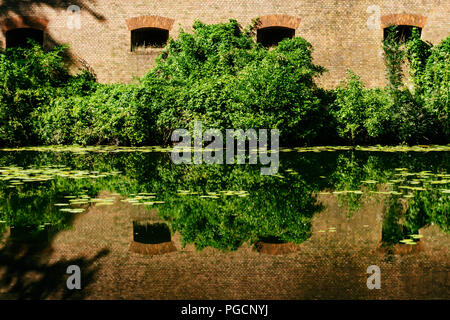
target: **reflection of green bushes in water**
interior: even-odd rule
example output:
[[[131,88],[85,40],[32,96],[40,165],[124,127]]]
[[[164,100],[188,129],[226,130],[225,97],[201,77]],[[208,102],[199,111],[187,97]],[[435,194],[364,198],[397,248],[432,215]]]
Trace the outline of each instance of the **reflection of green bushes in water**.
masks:
[[[362,181],[370,180],[387,181],[390,171],[387,171],[379,157],[374,155],[370,155],[366,157],[366,153],[359,153],[351,152],[346,154],[341,154],[338,156],[336,168],[329,178],[335,190],[360,190],[363,186],[367,192],[367,190],[376,191],[376,184],[362,184]],[[362,194],[352,193],[348,193],[346,194],[338,194],[339,205],[347,207],[347,212],[348,216],[351,216],[361,208],[362,198]]]
[[[448,234],[450,233],[450,195],[441,193],[441,190],[429,190],[431,191],[414,192],[414,197],[410,199],[404,209],[398,198],[393,196],[386,201],[386,210],[383,219],[382,241],[386,244],[391,245],[399,243],[401,240],[409,238],[412,235],[418,234],[420,229],[429,225],[434,224],[438,226],[442,231]]]
[[[0,220],[5,221],[4,226],[13,226],[32,227],[36,229],[43,229],[44,226],[51,225],[60,228],[66,227],[72,215],[66,212],[61,212],[59,207],[54,204],[67,201],[64,197],[70,195],[84,193],[92,195],[100,190],[86,180],[70,180],[56,177],[54,180],[39,184],[35,182],[31,183],[26,183],[16,188],[8,188],[5,182],[0,182]]]
[[[382,236],[382,241],[384,244],[391,245],[399,243],[403,239],[408,238],[409,235],[412,234],[410,229],[406,226],[401,223],[401,219],[403,215],[403,211],[402,206],[398,201],[398,197],[391,197],[386,201],[387,205],[386,210],[383,217]]]
[[[38,167],[50,164],[63,164],[72,169],[104,172],[121,171],[120,175],[97,179],[83,179],[77,180],[58,177],[51,181],[26,183],[15,188],[7,188],[7,181],[0,181],[0,222],[0,228],[4,229],[10,225],[32,225],[37,227],[45,225],[68,226],[74,214],[60,211],[54,204],[68,201],[65,196],[85,193],[93,198],[102,190],[118,193],[129,198],[141,192],[156,193],[157,199],[164,202],[147,208],[156,208],[172,229],[180,233],[184,244],[193,243],[200,249],[208,246],[224,249],[237,249],[242,243],[268,239],[300,243],[309,238],[312,216],[322,208],[312,195],[323,190],[358,190],[362,189],[376,190],[377,186],[360,182],[366,180],[376,180],[378,184],[385,184],[391,179],[396,179],[396,168],[404,167],[413,172],[427,170],[449,172],[449,153],[425,153],[421,154],[357,152],[293,153],[281,153],[279,176],[261,176],[258,165],[200,165],[192,166],[174,165],[170,160],[170,154],[152,153],[92,153],[82,154],[45,152],[35,153],[1,152],[0,166],[12,165],[26,167],[31,166]],[[437,190],[415,192],[415,197],[409,200],[408,212],[402,213],[395,202],[390,203],[383,226],[383,239],[395,243],[406,235],[416,233],[418,229],[430,223],[434,223],[447,233],[449,229],[449,196]],[[366,192],[362,198],[359,194],[338,195],[340,200],[348,203],[349,208],[359,208],[360,202],[366,198]],[[220,191],[246,191],[242,194],[223,195]],[[188,190],[197,194],[182,195],[178,190]],[[296,176],[289,173],[286,169],[294,169]],[[210,198],[200,198],[202,194]]]
[[[410,200],[406,214],[405,225],[416,234],[422,226],[433,224],[437,225],[444,232],[450,234],[450,195],[442,193],[440,190],[433,190],[425,192],[415,192],[414,197]]]
[[[11,231],[10,236],[15,242],[38,243],[45,243],[50,240],[53,235],[57,229],[55,227],[48,225],[44,225],[36,226],[33,225],[29,226],[11,226]]]
[[[314,214],[322,208],[312,196],[312,188],[298,176],[283,179],[275,176],[261,176],[257,168],[250,166],[230,166],[226,167],[218,166],[199,166],[197,167],[188,167],[184,170],[178,170],[178,189],[185,189],[205,195],[209,198],[202,198],[197,195],[189,195],[170,197],[161,208],[160,214],[171,223],[173,230],[181,232],[184,244],[194,243],[198,249],[209,246],[222,249],[237,249],[243,242],[255,242],[264,237],[277,237],[284,241],[299,243],[303,242],[310,236],[311,220]],[[220,191],[247,191],[250,195],[224,195]],[[172,175],[174,171],[170,170],[167,174]]]
[[[390,182],[399,179],[397,168],[406,168],[410,171],[418,173],[423,170],[446,171],[449,162],[447,153],[440,157],[435,154],[430,154],[412,157],[408,154],[371,154],[358,152],[347,155],[341,154],[338,158],[338,164],[331,177],[336,190],[357,190],[364,186],[367,191],[376,191],[379,185],[384,185],[392,190],[395,185]],[[396,244],[414,234],[418,234],[420,229],[433,223],[439,226],[442,231],[449,233],[450,227],[450,196],[440,190],[446,188],[444,183],[439,187],[431,185],[429,180],[424,179],[423,185],[428,190],[414,191],[412,198],[406,200],[404,209],[398,196],[388,195],[386,202],[386,209],[383,219],[383,230],[382,241],[386,244]],[[362,197],[357,194],[338,195],[339,203],[347,205],[350,215],[360,209]],[[368,181],[374,180],[378,184],[361,184],[361,181]],[[409,178],[400,184],[407,184]]]
[[[249,241],[254,242],[263,237],[277,237],[282,240],[298,243],[302,242],[310,236],[311,220],[315,212],[319,211],[321,207],[312,196],[313,188],[299,176],[283,178],[272,176],[261,176],[259,168],[252,166],[176,166],[172,164],[165,164],[152,169],[148,176],[137,179],[133,176],[135,172],[131,169],[126,175],[95,180],[85,179],[79,180],[56,178],[44,185],[36,186],[26,184],[17,189],[3,188],[4,200],[1,204],[2,216],[8,225],[32,225],[38,228],[48,224],[62,227],[67,226],[73,214],[62,212],[53,204],[67,201],[64,196],[84,193],[93,198],[101,189],[128,195],[139,192],[150,191],[157,193],[159,199],[164,200],[165,204],[159,207],[161,216],[170,222],[173,230],[182,233],[184,244],[193,243],[200,249],[209,246],[224,249],[236,249],[244,242]],[[219,195],[219,198],[201,198],[200,195],[208,195],[208,192],[217,192],[220,190],[246,191],[250,194]],[[187,189],[199,194],[183,196],[176,193],[180,189]]]
[[[103,172],[110,172],[116,170],[126,170],[131,177],[113,177],[97,179],[72,179],[55,176],[52,180],[45,182],[26,182],[22,185],[12,188],[8,186],[8,181],[0,181],[0,233],[3,234],[9,226],[27,226],[36,231],[49,226],[59,230],[69,226],[75,213],[61,211],[64,207],[54,206],[56,204],[69,202],[66,196],[76,196],[83,194],[93,198],[102,190],[115,191],[126,195],[139,192],[142,187],[137,179],[139,170],[145,168],[146,162],[141,154],[132,154],[128,156],[117,157],[117,155],[92,153],[76,155],[72,153],[37,152],[2,152],[0,159],[0,166],[8,166],[13,163],[17,166],[26,168],[31,166],[35,168],[47,167],[48,165],[61,164],[77,170],[95,170]],[[140,171],[143,176],[150,171]]]

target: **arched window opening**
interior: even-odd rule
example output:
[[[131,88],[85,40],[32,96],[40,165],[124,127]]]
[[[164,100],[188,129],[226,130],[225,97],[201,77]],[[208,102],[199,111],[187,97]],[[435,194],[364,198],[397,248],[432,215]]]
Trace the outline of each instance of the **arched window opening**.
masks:
[[[410,39],[412,35],[413,28],[417,28],[419,33],[420,37],[422,33],[422,28],[414,26],[406,25],[397,25],[393,27],[395,28],[389,27],[384,28],[384,38],[386,41],[390,33],[391,28],[394,32],[393,36],[396,42],[399,43],[404,43]]]
[[[140,28],[131,31],[131,51],[135,51],[140,49],[151,48],[163,48],[167,43],[169,36],[169,30],[158,28]]]
[[[278,45],[279,42],[287,38],[293,38],[295,35],[295,29],[285,27],[281,27],[277,26],[275,27],[268,27],[262,28],[257,30],[257,42],[261,44],[265,47],[272,47]]]
[[[42,30],[31,28],[19,28],[15,29],[9,30],[6,33],[6,48],[16,47],[25,48],[30,48],[29,38],[30,39],[36,42],[40,45],[43,46],[44,35]]]

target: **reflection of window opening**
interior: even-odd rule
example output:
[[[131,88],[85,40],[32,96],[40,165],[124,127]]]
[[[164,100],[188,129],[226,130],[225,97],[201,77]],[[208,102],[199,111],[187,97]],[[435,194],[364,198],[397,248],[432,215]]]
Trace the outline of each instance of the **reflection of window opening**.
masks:
[[[13,29],[6,32],[6,48],[14,47],[29,48],[30,46],[28,41],[29,39],[33,40],[39,44],[39,45],[43,46],[43,31],[41,30],[30,28],[16,28],[18,29]]]
[[[133,240],[140,243],[147,244],[156,244],[166,242],[171,242],[171,233],[169,227],[164,223],[159,223],[143,222],[133,221]]]
[[[413,28],[417,28],[419,33],[419,36],[421,36],[422,30],[422,28],[406,25],[397,25],[399,26],[395,26],[395,28],[384,28],[384,39],[386,40],[389,35],[391,29],[394,33],[394,38],[397,43],[403,43],[410,39],[412,35]]]
[[[155,48],[163,48],[166,44],[168,40],[169,36],[169,31],[165,29],[155,28],[142,28],[136,29],[131,31],[131,52],[141,48],[146,48],[150,47]]]
[[[55,230],[56,231],[54,227],[47,225],[43,228],[41,228],[37,225],[30,225],[22,226],[10,226],[10,237],[13,242],[18,243],[24,243],[43,244],[47,243],[51,238],[54,234]]]
[[[260,237],[260,239],[259,240],[265,243],[275,244],[279,244],[286,243],[286,241],[282,240],[280,237],[276,236],[268,236],[264,237]]]
[[[264,28],[258,29],[257,34],[257,42],[261,44],[266,47],[270,47],[275,46],[281,41],[287,38],[293,38],[295,35],[295,30],[290,28],[284,27],[266,27]]]

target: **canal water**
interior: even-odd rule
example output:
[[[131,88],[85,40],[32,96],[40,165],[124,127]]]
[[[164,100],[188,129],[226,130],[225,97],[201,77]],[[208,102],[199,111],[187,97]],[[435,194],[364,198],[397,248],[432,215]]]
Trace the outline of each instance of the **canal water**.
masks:
[[[376,299],[450,299],[450,147],[424,146],[411,148],[361,148],[327,147],[280,149],[278,173],[268,176],[261,175],[259,165],[177,165],[172,162],[169,149],[157,147],[137,148],[102,147],[43,147],[0,150],[0,299],[34,298],[43,299]],[[69,276],[66,269],[72,265],[80,266],[82,290],[68,290],[66,282]],[[368,268],[374,265],[380,268],[381,289],[368,289]]]

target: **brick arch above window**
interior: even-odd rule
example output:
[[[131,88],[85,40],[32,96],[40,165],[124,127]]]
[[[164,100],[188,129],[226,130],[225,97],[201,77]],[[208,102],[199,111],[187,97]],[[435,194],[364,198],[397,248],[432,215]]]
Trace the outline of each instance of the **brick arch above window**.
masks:
[[[30,28],[37,29],[43,31],[46,29],[49,21],[45,18],[34,16],[20,16],[14,17],[7,18],[1,21],[1,28],[4,33],[10,30],[21,28]]]
[[[258,30],[259,29],[270,27],[283,27],[293,29],[297,29],[300,23],[301,18],[297,18],[292,16],[282,14],[279,14],[275,15],[268,15],[259,17],[259,22],[257,26]]]
[[[134,17],[126,20],[127,25],[129,30],[134,30],[142,28],[156,28],[168,30],[171,30],[174,23],[174,19],[158,16],[140,16],[138,17]]]
[[[386,15],[381,17],[381,28],[383,29],[393,25],[404,25],[413,26],[421,28],[424,28],[427,20],[427,17],[422,16],[413,14],[402,13],[400,14],[396,14]]]

